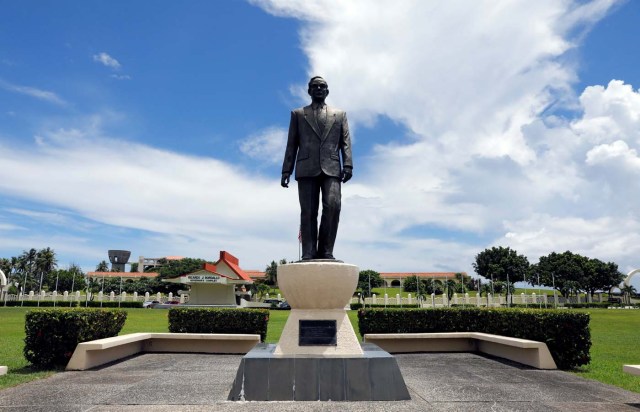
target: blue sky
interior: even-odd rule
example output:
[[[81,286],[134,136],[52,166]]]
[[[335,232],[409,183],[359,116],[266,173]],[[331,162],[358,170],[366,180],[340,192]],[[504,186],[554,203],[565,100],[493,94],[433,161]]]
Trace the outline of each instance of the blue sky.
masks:
[[[235,1],[143,2],[3,1],[0,17],[0,257],[14,256],[29,248],[54,247],[61,266],[74,262],[91,271],[110,249],[131,249],[132,257],[178,255],[215,259],[221,249],[237,255],[244,269],[262,269],[271,259],[297,259],[297,194],[295,184],[285,191],[278,184],[290,109],[307,104],[306,83],[310,75],[323,74],[330,86],[329,103],[348,111],[354,142],[354,178],[343,187],[343,209],[335,257],[377,271],[472,271],[473,256],[489,246],[511,246],[535,263],[540,255],[568,250],[619,264],[622,272],[640,267],[640,155],[640,81],[638,52],[640,3],[632,1],[406,1]]]

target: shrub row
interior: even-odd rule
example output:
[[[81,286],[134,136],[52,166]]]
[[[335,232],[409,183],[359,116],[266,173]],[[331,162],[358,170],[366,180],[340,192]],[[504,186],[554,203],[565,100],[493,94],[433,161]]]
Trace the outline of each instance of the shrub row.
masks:
[[[66,365],[71,357],[78,343],[115,336],[119,333],[123,326],[127,316],[126,312],[122,310],[107,310],[83,308],[58,308],[28,311],[25,316],[25,329],[26,335],[25,339],[24,356],[30,363],[39,368],[61,367]]]
[[[351,303],[350,305],[350,309],[353,310],[358,310],[364,307],[369,308],[418,308],[420,304],[405,304],[401,305],[393,304],[394,305],[388,304],[387,305],[381,304],[367,304],[363,306],[363,304],[361,303]]]
[[[12,307],[18,307],[22,306],[27,307],[59,307],[63,308],[76,307],[101,307],[100,301],[87,301],[89,302],[81,301],[73,301],[69,302],[61,301],[56,302],[50,301],[42,301],[38,304],[37,300],[30,301],[24,300],[26,301],[7,301],[5,306]],[[120,302],[120,306],[118,306],[118,302],[102,301],[102,307],[107,308],[119,307],[124,308],[142,308],[142,302]]]
[[[533,309],[512,309],[452,308],[448,309],[361,309],[358,313],[360,334],[364,335],[370,333],[422,333],[445,332],[480,332],[532,340],[546,343],[559,369],[569,369],[589,363],[591,342],[589,326],[589,315],[582,313]]]
[[[168,315],[169,321],[169,331],[173,333],[217,333],[240,334],[260,334],[262,342],[266,339],[267,327],[269,316],[269,309],[244,309],[222,308],[171,308]]]
[[[18,300],[16,301],[7,301],[5,306],[12,307],[18,307],[22,306],[27,307],[54,307],[54,301],[40,301],[39,306],[37,300],[30,301],[26,300],[22,301]],[[55,307],[69,307],[70,303],[74,306],[73,307],[77,306],[77,301],[69,302],[59,301],[55,303]]]
[[[601,308],[605,309],[609,307],[610,306],[616,306],[606,302],[599,303],[601,302],[593,302],[591,303],[565,303],[564,306],[568,308]]]

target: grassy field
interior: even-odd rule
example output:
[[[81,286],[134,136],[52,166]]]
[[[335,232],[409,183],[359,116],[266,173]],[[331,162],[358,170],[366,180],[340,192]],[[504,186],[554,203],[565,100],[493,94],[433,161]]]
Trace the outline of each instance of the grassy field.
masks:
[[[624,374],[622,370],[622,364],[640,364],[640,310],[619,310],[591,309],[582,311],[591,313],[591,328],[593,345],[591,351],[592,360],[590,364],[574,372],[580,376],[614,385],[640,393],[640,377]],[[24,315],[28,308],[0,308],[0,365],[7,365],[10,370],[9,374],[0,377],[0,389],[49,376],[57,371],[36,372],[30,369],[22,353],[24,334]],[[128,317],[121,334],[136,332],[168,332],[167,310],[128,309]],[[271,311],[266,342],[273,343],[278,341],[290,311]],[[360,340],[357,325],[357,311],[349,311],[348,315]]]
[[[618,386],[628,390],[640,393],[640,377],[623,373],[622,364],[640,364],[640,310],[628,310],[587,309],[579,311],[591,313],[590,325],[592,338],[591,358],[592,360],[590,364],[576,372],[579,376]]]

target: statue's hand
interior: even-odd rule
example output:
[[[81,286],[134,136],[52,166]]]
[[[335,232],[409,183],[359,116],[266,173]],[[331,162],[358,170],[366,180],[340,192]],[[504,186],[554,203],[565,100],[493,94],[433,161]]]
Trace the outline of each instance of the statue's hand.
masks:
[[[341,180],[344,184],[345,183],[351,179],[352,175],[352,170],[347,168],[346,168],[342,170],[341,176]]]
[[[290,180],[290,174],[288,173],[282,173],[281,182],[281,186],[287,188]]]

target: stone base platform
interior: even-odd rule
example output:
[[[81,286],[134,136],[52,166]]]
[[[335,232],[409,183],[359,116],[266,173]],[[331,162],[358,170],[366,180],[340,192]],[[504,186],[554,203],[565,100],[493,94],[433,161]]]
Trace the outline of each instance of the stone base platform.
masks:
[[[411,399],[395,358],[387,352],[372,344],[364,343],[362,347],[363,354],[359,356],[331,357],[315,355],[280,356],[274,355],[276,344],[259,344],[243,357],[227,400],[236,401],[394,401]]]

